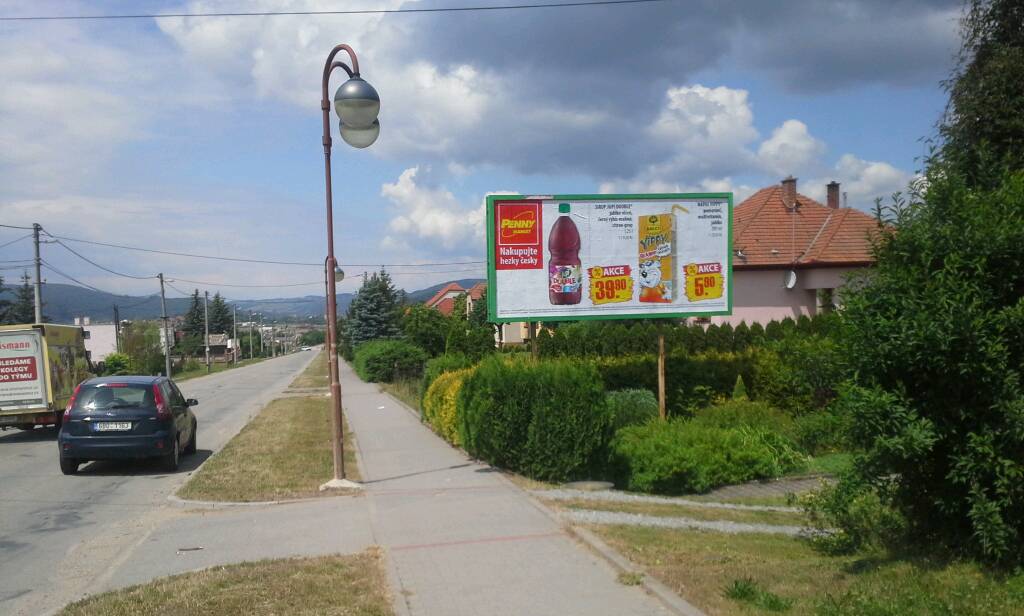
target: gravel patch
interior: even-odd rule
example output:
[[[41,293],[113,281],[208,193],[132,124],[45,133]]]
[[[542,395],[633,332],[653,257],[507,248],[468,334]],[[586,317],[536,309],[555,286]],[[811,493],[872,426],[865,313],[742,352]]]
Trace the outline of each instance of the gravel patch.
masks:
[[[646,503],[676,505],[714,509],[722,509],[756,511],[766,511],[790,513],[800,513],[801,509],[793,507],[758,505],[750,505],[697,501],[681,498],[636,494],[613,491],[587,491],[562,489],[536,490],[531,492],[534,496],[543,500],[584,500],[629,503]]]
[[[559,514],[562,519],[579,524],[618,525],[627,525],[696,530],[706,530],[734,534],[744,533],[777,534],[792,536],[809,536],[822,531],[805,527],[733,522],[727,521],[705,521],[686,518],[669,518],[630,513],[584,510],[563,512]]]

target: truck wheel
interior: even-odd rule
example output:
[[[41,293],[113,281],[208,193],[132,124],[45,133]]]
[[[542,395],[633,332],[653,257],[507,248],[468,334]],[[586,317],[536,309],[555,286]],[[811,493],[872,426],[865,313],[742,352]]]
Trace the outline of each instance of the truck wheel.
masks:
[[[78,459],[61,457],[59,459],[61,471],[65,475],[73,475],[77,473],[80,462]]]
[[[174,472],[178,470],[180,453],[179,438],[176,434],[172,443],[171,451],[166,454],[161,460],[163,469],[170,472]]]
[[[25,431],[30,431],[34,430],[35,426],[34,424],[20,424],[15,426],[18,430]]]
[[[196,453],[197,425],[194,421],[192,424],[191,436],[183,451],[184,454],[189,455]]]

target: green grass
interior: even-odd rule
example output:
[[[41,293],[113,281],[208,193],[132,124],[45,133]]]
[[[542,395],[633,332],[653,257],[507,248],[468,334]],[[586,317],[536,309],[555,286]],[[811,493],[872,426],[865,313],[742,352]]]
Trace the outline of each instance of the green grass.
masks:
[[[748,534],[731,535],[719,533],[623,526],[600,526],[590,528],[611,546],[710,615],[721,614],[768,614],[770,605],[779,608],[788,604],[787,614],[833,616],[922,616],[936,614],[963,616],[1024,615],[1024,573],[1003,578],[974,563],[957,561],[945,562],[922,558],[902,557],[886,553],[870,553],[846,556],[827,556],[815,550],[804,540],[784,536]]]
[[[329,388],[330,382],[328,371],[328,356],[326,352],[321,351],[313,361],[309,365],[288,387],[292,389]]]
[[[853,460],[852,454],[840,452],[811,457],[807,469],[804,473],[826,474],[836,476],[848,469],[852,466]]]
[[[402,379],[391,383],[379,383],[382,390],[388,393],[418,412],[421,412],[420,401],[422,379]]]
[[[211,361],[211,374],[258,363],[269,358],[255,358],[238,361],[237,365],[227,362],[215,363]],[[200,362],[199,368],[174,373],[173,379],[177,382],[207,375],[206,367],[204,362]]]
[[[126,616],[180,614],[215,614],[219,616],[308,615],[389,616],[393,614],[380,550],[372,548],[357,555],[270,560],[229,565],[157,579],[149,583],[105,593],[70,604],[60,612],[61,616]]]
[[[573,510],[591,510],[630,513],[662,517],[680,517],[704,521],[728,521],[741,523],[800,526],[806,526],[810,523],[802,513],[786,512],[724,509],[664,503],[622,502],[579,499],[571,500],[545,500],[546,505]],[[543,500],[545,496],[541,494],[537,496]]]
[[[320,492],[318,487],[333,476],[331,400],[322,394],[281,398],[272,401],[219,452],[204,464],[177,493],[183,499],[243,502],[279,500],[338,494],[336,491]],[[345,424],[344,455],[346,474],[349,479],[359,480],[360,475],[355,456],[353,434]],[[317,370],[326,374],[326,361],[314,361],[310,368],[292,382],[292,387],[306,379],[315,378]]]

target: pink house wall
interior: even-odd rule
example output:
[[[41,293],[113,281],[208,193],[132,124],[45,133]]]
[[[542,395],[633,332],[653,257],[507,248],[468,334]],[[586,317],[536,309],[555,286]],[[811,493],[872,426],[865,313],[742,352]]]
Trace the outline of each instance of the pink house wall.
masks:
[[[741,322],[765,324],[773,320],[781,320],[787,317],[796,319],[801,315],[814,316],[817,312],[817,290],[822,289],[834,289],[842,286],[845,274],[855,271],[851,268],[817,268],[797,270],[797,285],[792,289],[785,289],[783,279],[785,270],[742,270],[733,272],[733,312],[731,316],[710,318],[712,322],[718,324],[729,323],[734,326]]]

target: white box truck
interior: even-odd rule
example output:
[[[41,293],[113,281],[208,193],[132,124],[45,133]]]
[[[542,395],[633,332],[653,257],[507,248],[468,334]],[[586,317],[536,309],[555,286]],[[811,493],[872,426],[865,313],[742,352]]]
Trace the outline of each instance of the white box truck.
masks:
[[[82,327],[50,324],[0,325],[0,429],[14,428],[31,429],[39,425],[60,425],[63,411],[77,384],[92,375],[84,340],[85,334]]]

